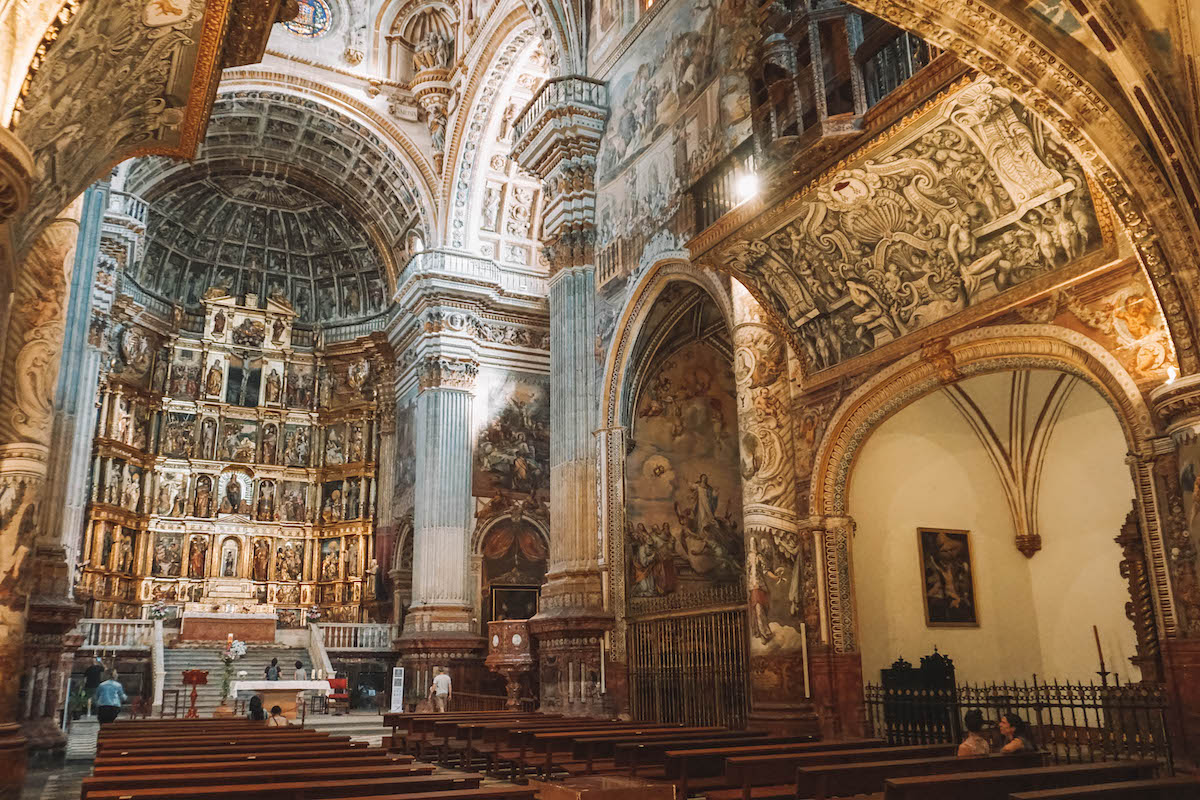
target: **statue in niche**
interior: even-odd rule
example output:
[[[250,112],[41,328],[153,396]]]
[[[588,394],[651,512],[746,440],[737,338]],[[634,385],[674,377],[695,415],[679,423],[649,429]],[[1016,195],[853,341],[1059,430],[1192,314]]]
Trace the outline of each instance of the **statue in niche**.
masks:
[[[282,385],[281,377],[278,369],[272,368],[267,377],[265,383],[265,402],[269,404],[278,404],[280,400]]]
[[[275,487],[273,481],[261,481],[259,489],[259,495],[256,512],[257,519],[261,521],[270,521],[274,519],[274,511]]]
[[[342,521],[343,516],[342,507],[342,493],[340,489],[333,489],[330,494],[325,500],[322,510],[322,521],[327,524]]]
[[[360,515],[360,492],[358,480],[349,480],[346,492],[346,519],[358,519]]]
[[[255,540],[253,551],[253,557],[252,576],[255,581],[264,581],[268,580],[268,571],[270,556],[270,545],[268,539],[259,539]]]
[[[211,365],[206,377],[205,388],[206,394],[210,396],[220,396],[222,385],[222,377],[223,379],[220,360],[214,360]]]
[[[202,424],[201,429],[201,439],[199,457],[206,459],[210,459],[214,457],[214,452],[216,432],[216,421],[210,418],[205,420]]]
[[[359,545],[357,537],[350,539],[347,546],[346,553],[347,577],[357,577],[359,573],[359,568],[358,564],[359,558]]]
[[[191,540],[189,552],[188,573],[188,578],[201,578],[205,577],[205,568],[207,553],[208,542],[206,537],[198,536],[194,536]]]
[[[326,550],[322,559],[321,568],[321,579],[325,581],[331,581],[339,579],[340,555],[340,550],[338,540],[331,540],[326,543]]]
[[[276,559],[276,578],[283,580],[299,580],[301,576],[302,545],[289,543],[277,548]]]
[[[348,451],[347,463],[355,463],[363,461],[364,456],[363,437],[363,425],[360,423],[351,423]]]
[[[214,317],[213,322],[212,335],[216,337],[222,336],[224,332],[226,321],[226,317],[224,311],[219,308]]]
[[[120,496],[120,483],[121,467],[116,461],[110,461],[105,488],[105,499],[107,503],[116,505]]]
[[[272,343],[280,343],[283,341],[283,337],[285,330],[285,325],[282,319],[278,318],[274,320],[272,327]]]
[[[242,488],[240,483],[234,475],[230,475],[225,488],[225,493],[220,506],[220,513],[235,514],[240,513],[242,504]]]
[[[221,577],[237,577],[237,569],[238,545],[236,539],[226,539],[222,545],[221,564]]]
[[[448,69],[450,60],[450,43],[448,38],[432,30],[424,36],[417,46],[413,59],[414,71],[418,72],[434,69]]]
[[[325,460],[327,465],[335,465],[344,463],[344,458],[342,444],[342,438],[337,428],[332,427],[327,430],[327,434],[325,450]]]
[[[195,508],[195,517],[206,518],[211,517],[212,511],[212,484],[211,477],[202,474],[197,480]]]
[[[131,466],[127,466],[127,475],[122,504],[125,509],[133,513],[137,513],[141,498],[141,493],[140,472],[135,468]]]
[[[127,532],[121,535],[121,543],[119,547],[117,571],[127,575],[132,573],[134,555],[133,538],[133,534]]]
[[[172,505],[171,484],[165,481],[159,485],[155,504],[156,508],[156,513],[161,516],[167,516],[171,511]]]
[[[110,569],[110,561],[114,544],[113,526],[112,523],[106,522],[102,524],[102,530],[100,556],[97,566],[104,569]]]
[[[272,465],[276,463],[278,431],[276,424],[267,424],[263,426],[262,437],[262,463]]]

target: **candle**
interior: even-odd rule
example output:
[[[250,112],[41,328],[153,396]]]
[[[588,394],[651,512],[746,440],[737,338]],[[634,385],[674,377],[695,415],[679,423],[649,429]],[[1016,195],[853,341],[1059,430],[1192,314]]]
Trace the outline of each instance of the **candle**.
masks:
[[[1102,671],[1104,668],[1104,659],[1097,626],[1093,624],[1093,631],[1101,668]]]

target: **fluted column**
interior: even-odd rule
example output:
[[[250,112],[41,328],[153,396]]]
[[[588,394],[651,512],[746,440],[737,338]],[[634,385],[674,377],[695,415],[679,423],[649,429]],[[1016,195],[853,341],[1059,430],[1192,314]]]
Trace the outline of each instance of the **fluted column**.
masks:
[[[735,369],[743,483],[743,507],[748,599],[747,609],[750,638],[750,676],[751,724],[783,730],[816,730],[816,716],[810,703],[811,683],[802,656],[805,646],[805,573],[812,560],[811,533],[800,519],[795,466],[795,421],[790,409],[787,344],[781,335],[768,323],[757,301],[739,284],[733,286]]]
[[[598,409],[593,350],[595,333],[595,183],[596,156],[608,114],[606,85],[584,76],[568,76],[546,82],[516,121],[512,158],[543,179],[546,200],[542,243],[552,270],[549,299],[551,354],[550,562],[539,611],[529,626],[538,643],[543,709],[561,713],[602,714],[611,706],[604,681],[605,639],[614,619],[610,609],[605,609],[596,492],[595,425]]]
[[[437,666],[448,666],[457,688],[467,689],[478,672],[477,663],[482,657],[483,641],[477,630],[469,584],[470,573],[469,540],[473,516],[471,485],[472,408],[478,364],[471,359],[429,355],[420,366],[415,425],[416,459],[414,525],[413,598],[398,645],[404,662],[417,675]]]
[[[30,624],[44,594],[55,590],[53,568],[57,556],[61,561],[61,551],[50,548],[40,515],[51,442],[54,394],[60,360],[71,263],[79,226],[78,203],[49,225],[35,242],[18,270],[5,339],[4,357],[0,364],[0,677],[0,724],[18,721],[18,691],[26,665],[27,630],[30,637],[43,635],[38,625]],[[13,763],[7,750],[0,757],[0,771],[23,770],[23,762]]]

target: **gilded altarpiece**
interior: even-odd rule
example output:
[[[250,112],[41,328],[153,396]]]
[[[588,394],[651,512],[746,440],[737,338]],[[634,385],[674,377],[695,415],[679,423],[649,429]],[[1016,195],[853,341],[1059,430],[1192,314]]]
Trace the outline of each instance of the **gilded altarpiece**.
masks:
[[[302,626],[316,607],[324,620],[358,622],[362,603],[375,595],[374,531],[378,428],[375,359],[369,342],[358,339],[329,348],[309,347],[310,332],[294,334],[295,310],[276,296],[261,304],[251,294],[244,303],[217,290],[202,298],[203,317],[194,319],[178,311],[169,322],[135,307],[117,308],[111,363],[101,386],[88,525],[76,594],[91,603],[91,617],[141,618],[157,605],[170,617],[189,611],[273,613],[282,627]]]

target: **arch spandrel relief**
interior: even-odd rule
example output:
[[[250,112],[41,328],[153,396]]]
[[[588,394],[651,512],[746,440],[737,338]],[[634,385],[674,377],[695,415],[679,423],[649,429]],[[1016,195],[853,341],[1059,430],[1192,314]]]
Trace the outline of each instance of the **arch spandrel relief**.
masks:
[[[1097,211],[1085,172],[1053,133],[1016,102],[1008,91],[981,77],[930,105],[854,159],[755,221],[706,260],[743,281],[783,325],[811,375],[832,369],[972,309],[972,318],[1000,305],[991,299],[1022,286],[1033,291],[1052,273],[1061,278],[1112,259],[1116,252],[1107,218]]]

